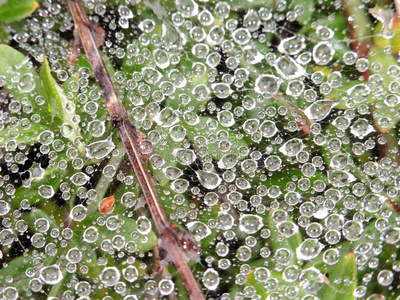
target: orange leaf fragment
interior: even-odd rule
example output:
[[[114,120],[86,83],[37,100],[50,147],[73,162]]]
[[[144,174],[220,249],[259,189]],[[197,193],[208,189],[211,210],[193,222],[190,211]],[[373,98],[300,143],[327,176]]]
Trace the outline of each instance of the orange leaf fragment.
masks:
[[[115,203],[115,199],[113,194],[112,196],[107,197],[102,200],[99,206],[99,211],[101,214],[105,214],[109,212],[111,210]]]

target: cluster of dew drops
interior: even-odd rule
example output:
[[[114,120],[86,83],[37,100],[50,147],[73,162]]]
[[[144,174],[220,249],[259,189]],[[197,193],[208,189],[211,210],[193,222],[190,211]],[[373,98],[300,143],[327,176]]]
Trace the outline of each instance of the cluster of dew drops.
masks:
[[[334,266],[342,257],[341,242],[352,242],[357,268],[365,273],[353,295],[358,298],[364,297],[369,283],[375,280],[382,288],[391,288],[400,271],[400,262],[394,255],[385,269],[378,269],[384,245],[397,245],[400,240],[400,222],[385,203],[397,197],[400,181],[390,158],[367,162],[359,168],[367,180],[361,181],[351,157],[375,148],[374,127],[367,117],[368,107],[361,104],[356,110],[351,107],[366,100],[374,91],[367,82],[353,87],[344,93],[349,109],[335,110],[336,101],[324,98],[342,86],[342,74],[337,70],[325,78],[323,71],[314,71],[309,64],[322,69],[335,61],[334,29],[315,24],[316,39],[310,40],[290,29],[282,36],[276,33],[283,22],[293,23],[305,12],[301,4],[289,10],[287,2],[277,1],[274,8],[241,9],[240,3],[177,0],[167,9],[156,1],[135,11],[135,2],[110,11],[104,3],[84,2],[96,21],[100,21],[107,33],[105,45],[101,49],[111,59],[121,60],[128,71],[114,69],[113,78],[132,119],[159,153],[151,157],[151,163],[171,182],[159,198],[174,210],[171,219],[185,225],[199,244],[214,234],[214,241],[202,249],[203,271],[195,273],[205,290],[224,299],[260,298],[255,288],[247,282],[250,273],[268,292],[272,299],[297,298],[301,289],[305,294],[304,299],[314,299],[327,280],[322,271],[314,267],[300,268],[304,264],[321,256],[325,265]],[[87,145],[81,139],[69,145],[65,142],[73,133],[70,124],[62,125],[59,132],[44,131],[39,133],[40,151],[50,157],[50,164],[57,159],[58,152],[66,151],[76,172],[69,180],[78,187],[80,198],[97,199],[96,191],[83,188],[94,169],[86,166],[86,174],[81,171],[87,159],[102,160],[119,154],[106,128],[106,112],[100,109],[103,104],[100,92],[91,86],[90,71],[86,66],[73,73],[57,60],[65,55],[70,43],[61,36],[73,28],[72,19],[60,4],[45,1],[21,32],[10,32],[10,38],[36,62],[43,62],[45,51],[60,85],[74,75],[80,80],[70,82],[67,97],[72,103],[67,107],[81,131],[87,131],[98,140]],[[43,235],[49,231],[48,220],[38,219],[35,223],[36,233],[30,237],[36,250],[35,267],[27,269],[26,276],[30,278],[27,294],[41,292],[44,286],[60,283],[66,273],[60,265],[43,265],[43,257],[56,255],[58,246],[75,233],[69,228],[52,232],[53,242],[47,242]],[[127,293],[127,285],[139,279],[134,256],[129,256],[123,270],[110,266],[105,267],[94,284],[73,277],[62,299],[73,299],[74,294],[87,300],[95,287],[112,289],[126,300],[138,298]],[[14,99],[8,103],[9,112],[18,113],[21,109],[32,116],[19,122],[2,112],[2,128],[14,122],[27,127],[41,119],[24,100]],[[168,295],[174,292],[174,282],[168,278],[159,281],[145,280],[144,295]],[[28,227],[21,219],[12,227],[9,219],[4,218],[0,241],[5,248],[14,242],[14,230],[23,233]],[[102,243],[103,251],[136,253],[136,246],[116,233],[114,239]],[[9,177],[4,176],[1,180],[0,216],[5,216],[11,209],[8,200],[16,192]],[[369,61],[348,50],[339,63],[363,72],[369,69]],[[65,255],[67,272],[74,273],[82,258],[85,248],[73,247]],[[25,148],[8,141],[2,160],[11,165],[27,159],[15,147]],[[296,249],[270,247],[272,230],[278,243],[300,233],[304,239]],[[129,188],[134,188],[132,176],[126,176],[109,164],[101,172],[111,179],[115,176]],[[33,77],[28,74],[14,80],[21,92],[30,93],[36,88]],[[5,278],[3,299],[17,299],[18,291],[10,285],[14,278]],[[86,207],[79,203],[69,214],[77,224],[86,217]],[[101,237],[95,225],[83,233],[83,242],[92,243]],[[151,221],[143,216],[136,221],[139,233],[146,235],[151,231]],[[56,192],[51,185],[41,185],[38,194],[49,202]],[[131,209],[135,204],[134,194],[128,191],[117,202]],[[103,220],[109,230],[116,231],[121,225],[116,216]],[[39,163],[30,170],[32,178],[41,179],[46,167]],[[392,108],[398,104],[396,86],[385,104]],[[219,288],[227,285],[240,287],[233,296],[226,292],[218,294]],[[69,200],[70,185],[65,182],[59,187],[65,200]],[[268,184],[274,177],[284,173],[285,185]],[[333,137],[324,132],[327,118],[337,132]],[[300,97],[306,105],[299,110],[289,102]],[[394,84],[400,73],[399,67],[391,66],[390,71]],[[177,145],[172,152],[162,154],[169,141]],[[329,162],[315,149],[326,148],[330,156]],[[263,266],[252,267],[251,261],[262,258]],[[376,234],[367,233],[366,229],[372,221]],[[152,10],[153,18],[143,18],[146,9]],[[21,209],[31,209],[28,201],[21,201]],[[271,34],[279,37],[274,46],[271,42]],[[45,100],[38,94],[34,100],[40,104]],[[107,259],[102,256],[98,263],[107,266]],[[84,146],[85,155],[80,157],[79,146]],[[329,278],[338,282],[355,279]],[[240,270],[232,277],[229,269]],[[314,179],[321,172],[326,179]],[[38,254],[43,247],[46,253]],[[60,32],[52,30],[57,25]]]

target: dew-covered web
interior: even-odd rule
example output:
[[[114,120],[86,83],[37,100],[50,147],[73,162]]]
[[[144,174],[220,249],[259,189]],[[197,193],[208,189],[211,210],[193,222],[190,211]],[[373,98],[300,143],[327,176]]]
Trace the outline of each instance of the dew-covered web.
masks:
[[[400,293],[400,221],[398,136],[400,115],[399,16],[394,3],[384,5],[373,1],[231,1],[97,1],[83,1],[87,15],[105,30],[105,40],[100,47],[108,70],[130,118],[144,135],[139,141],[157,189],[159,199],[171,221],[192,234],[200,250],[200,258],[190,262],[190,267],[208,299],[399,299]],[[0,117],[0,243],[1,247],[0,294],[3,299],[159,299],[190,299],[178,271],[159,260],[164,250],[157,247],[157,232],[117,131],[111,124],[102,96],[84,52],[74,38],[72,18],[66,4],[55,1],[39,1],[39,5],[18,19],[0,23]]]

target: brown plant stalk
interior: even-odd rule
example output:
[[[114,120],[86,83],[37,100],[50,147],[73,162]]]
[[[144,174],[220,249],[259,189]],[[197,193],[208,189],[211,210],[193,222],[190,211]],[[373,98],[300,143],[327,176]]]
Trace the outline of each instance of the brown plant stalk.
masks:
[[[160,258],[157,262],[160,267],[170,263],[176,268],[181,277],[191,299],[205,299],[201,287],[192,272],[188,263],[189,259],[194,259],[198,257],[199,251],[196,246],[193,238],[188,232],[180,230],[178,227],[170,222],[165,211],[160,202],[154,182],[148,171],[147,167],[143,160],[143,156],[138,143],[140,136],[134,124],[129,118],[106,68],[104,61],[98,49],[96,44],[98,28],[93,28],[99,25],[88,19],[79,0],[66,0],[74,21],[76,34],[74,35],[79,37],[100,89],[111,117],[112,125],[118,129],[122,141],[124,145],[133,170],[137,176],[140,187],[142,188],[143,196],[148,206],[159,234],[158,245],[160,252]]]

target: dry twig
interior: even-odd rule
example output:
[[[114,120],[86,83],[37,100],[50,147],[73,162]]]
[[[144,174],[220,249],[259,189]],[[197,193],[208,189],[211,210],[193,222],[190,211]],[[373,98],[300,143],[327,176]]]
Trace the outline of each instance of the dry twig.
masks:
[[[191,299],[205,299],[200,286],[189,267],[188,260],[196,258],[199,253],[192,236],[187,232],[181,230],[176,226],[170,222],[158,198],[154,182],[148,171],[143,159],[138,142],[140,139],[139,134],[134,125],[130,120],[124,107],[116,92],[115,87],[110,77],[96,43],[98,31],[92,29],[94,22],[88,19],[79,0],[68,0],[68,5],[75,23],[75,30],[80,39],[105,101],[108,110],[111,116],[112,125],[118,129],[120,136],[125,148],[133,169],[136,174],[144,196],[159,234],[158,244],[161,258],[167,263],[171,263],[178,271],[186,287]]]

